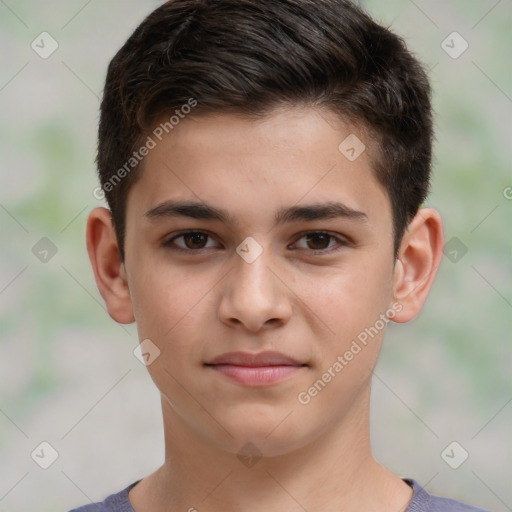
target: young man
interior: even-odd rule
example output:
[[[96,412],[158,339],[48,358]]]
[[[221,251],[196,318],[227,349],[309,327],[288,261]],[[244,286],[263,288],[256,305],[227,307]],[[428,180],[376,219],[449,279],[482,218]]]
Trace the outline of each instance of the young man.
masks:
[[[100,504],[85,506],[80,511],[138,512],[205,511],[411,512],[476,511],[474,507],[428,494],[416,481],[395,476],[372,458],[369,431],[369,403],[371,379],[388,322],[408,322],[421,311],[443,253],[442,219],[435,210],[420,207],[428,192],[431,160],[432,126],[429,83],[424,70],[399,39],[346,0],[173,0],[161,6],[146,18],[109,64],[99,128],[98,164],[101,184],[111,210],[96,208],[88,216],[87,245],[99,290],[113,319],[121,323],[137,322],[142,355],[162,398],[166,453],[163,467]]]

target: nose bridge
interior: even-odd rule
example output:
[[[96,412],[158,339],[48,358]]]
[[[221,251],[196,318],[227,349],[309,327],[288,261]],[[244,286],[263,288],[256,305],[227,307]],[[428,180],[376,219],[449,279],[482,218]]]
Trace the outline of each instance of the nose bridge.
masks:
[[[262,251],[258,254],[255,254],[255,249],[251,247],[245,255],[241,256],[240,253],[242,249],[237,249],[238,259],[235,259],[235,280],[239,280],[242,288],[251,293],[257,292],[267,296],[269,291],[273,288],[271,281],[273,276],[269,269],[270,259],[269,249]]]
[[[254,238],[248,237],[237,247],[233,271],[229,272],[227,286],[223,294],[220,312],[223,321],[241,323],[251,330],[257,330],[270,320],[274,323],[278,320],[284,321],[289,317],[290,308],[285,289],[274,274],[276,270],[270,268],[275,267],[275,260],[272,256],[270,249],[259,244]]]

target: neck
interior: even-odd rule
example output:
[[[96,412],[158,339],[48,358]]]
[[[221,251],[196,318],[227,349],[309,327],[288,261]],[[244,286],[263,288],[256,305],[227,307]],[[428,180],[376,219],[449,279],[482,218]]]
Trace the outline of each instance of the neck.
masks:
[[[353,512],[364,509],[404,511],[412,496],[412,491],[404,482],[377,463],[371,455],[368,414],[369,408],[369,388],[338,425],[327,426],[326,432],[314,440],[284,454],[271,457],[242,458],[226,450],[192,429],[175,411],[165,398],[162,399],[165,435],[166,456],[163,466],[135,486],[130,493],[130,500],[136,512],[144,510],[161,511],[177,510],[219,512],[229,510],[241,510],[251,512],[292,510]]]

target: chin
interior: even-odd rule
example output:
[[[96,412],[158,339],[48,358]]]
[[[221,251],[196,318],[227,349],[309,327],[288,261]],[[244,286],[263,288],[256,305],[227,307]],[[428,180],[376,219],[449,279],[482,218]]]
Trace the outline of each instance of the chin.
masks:
[[[274,418],[265,420],[256,421],[254,416],[248,415],[223,425],[232,437],[223,430],[221,439],[215,439],[216,444],[220,445],[222,449],[241,457],[249,456],[260,457],[275,457],[288,454],[304,446],[316,438],[315,432],[309,432],[304,423],[296,425],[286,419],[283,423],[286,413],[276,421]],[[317,427],[316,431],[321,430]]]

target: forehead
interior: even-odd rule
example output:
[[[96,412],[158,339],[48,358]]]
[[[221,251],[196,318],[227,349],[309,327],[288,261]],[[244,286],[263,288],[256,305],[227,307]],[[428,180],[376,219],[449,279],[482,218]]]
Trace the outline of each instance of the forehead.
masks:
[[[171,200],[186,200],[205,203],[226,210],[232,220],[240,222],[274,221],[278,210],[284,206],[299,205],[308,203],[339,202],[354,210],[363,211],[368,217],[391,222],[391,208],[385,191],[377,180],[371,167],[370,153],[373,149],[373,141],[368,140],[363,132],[343,122],[333,114],[308,108],[290,108],[277,110],[259,119],[249,119],[233,114],[218,114],[186,117],[161,136],[161,141],[152,134],[155,144],[143,161],[141,178],[133,185],[128,197],[127,208],[128,216],[140,217],[163,202]]]

